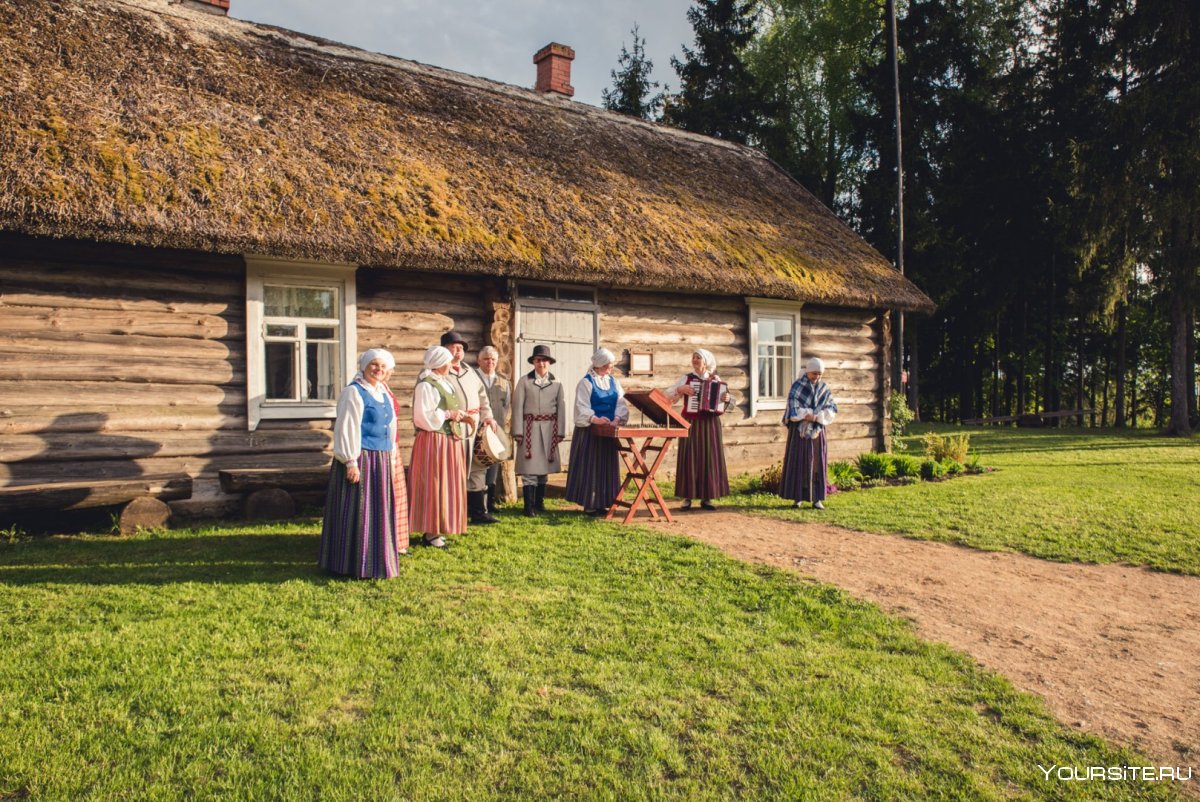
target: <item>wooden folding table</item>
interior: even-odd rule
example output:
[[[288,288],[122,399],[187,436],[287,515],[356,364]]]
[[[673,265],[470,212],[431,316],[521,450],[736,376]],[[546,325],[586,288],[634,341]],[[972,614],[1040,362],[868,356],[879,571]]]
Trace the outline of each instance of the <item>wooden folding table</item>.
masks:
[[[672,440],[687,436],[691,424],[674,410],[665,395],[656,389],[646,391],[632,391],[625,394],[626,402],[639,410],[657,426],[651,427],[605,424],[593,424],[593,431],[598,435],[618,438],[618,450],[627,470],[626,476],[605,518],[612,519],[619,508],[628,508],[622,522],[627,524],[633,520],[640,505],[644,505],[653,521],[660,518],[653,505],[657,504],[663,518],[669,523],[673,520],[654,478],[666,454]],[[632,485],[637,489],[633,501],[624,501],[625,492]],[[648,459],[649,454],[654,454],[652,464]]]

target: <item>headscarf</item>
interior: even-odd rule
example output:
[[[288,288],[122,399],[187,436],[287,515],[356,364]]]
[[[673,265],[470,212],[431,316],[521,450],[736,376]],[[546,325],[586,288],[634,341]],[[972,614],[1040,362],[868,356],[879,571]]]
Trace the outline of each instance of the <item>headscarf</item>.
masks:
[[[366,367],[373,361],[377,359],[382,362],[387,370],[393,370],[395,366],[395,360],[388,350],[381,348],[371,348],[364,352],[359,359],[359,372],[365,371]]]
[[[698,348],[693,351],[694,355],[699,355],[704,363],[706,368],[709,373],[715,373],[717,368],[715,357],[712,352],[702,348]]]
[[[822,360],[816,357],[811,357],[807,362],[804,372],[806,374],[810,372],[824,373],[824,365]]]
[[[425,353],[423,359],[424,367],[428,370],[434,370],[450,363],[453,358],[449,350],[443,346],[435,345],[428,348]]]
[[[601,347],[591,356],[591,364],[593,368],[601,367],[615,362],[615,355],[607,348]]]

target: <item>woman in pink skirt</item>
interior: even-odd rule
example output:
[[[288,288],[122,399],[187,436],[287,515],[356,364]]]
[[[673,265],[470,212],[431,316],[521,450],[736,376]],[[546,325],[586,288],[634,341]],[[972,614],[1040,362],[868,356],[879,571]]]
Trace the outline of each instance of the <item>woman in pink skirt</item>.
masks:
[[[466,488],[466,463],[462,442],[467,433],[466,428],[467,412],[461,408],[447,377],[452,359],[451,353],[443,346],[431,346],[424,355],[424,370],[414,390],[412,413],[416,433],[411,459],[411,479],[410,532],[423,534],[423,544],[437,548],[446,548],[445,535],[465,533],[467,521]]]

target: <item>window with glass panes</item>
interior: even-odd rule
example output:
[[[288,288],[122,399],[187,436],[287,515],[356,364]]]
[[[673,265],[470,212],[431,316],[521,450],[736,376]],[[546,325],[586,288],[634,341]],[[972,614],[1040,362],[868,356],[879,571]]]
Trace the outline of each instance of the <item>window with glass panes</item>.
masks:
[[[265,281],[263,287],[265,402],[332,401],[341,384],[341,299],[338,285],[310,286]]]
[[[759,314],[756,321],[757,331],[757,395],[759,399],[776,399],[785,398],[791,383],[795,353],[794,330],[794,318],[790,315],[777,317]]]

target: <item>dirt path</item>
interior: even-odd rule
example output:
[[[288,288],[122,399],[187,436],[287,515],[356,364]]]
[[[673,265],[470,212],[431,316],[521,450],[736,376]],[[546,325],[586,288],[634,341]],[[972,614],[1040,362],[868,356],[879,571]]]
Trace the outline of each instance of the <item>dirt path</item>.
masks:
[[[707,541],[737,558],[788,568],[840,587],[914,623],[921,637],[963,650],[1022,689],[1042,696],[1062,722],[1139,750],[1164,766],[1190,766],[1200,775],[1200,578],[1165,574],[1138,568],[1056,563],[1010,553],[988,552],[895,536],[864,534],[817,523],[791,523],[729,511],[679,513],[674,525],[658,524],[657,528]]]

